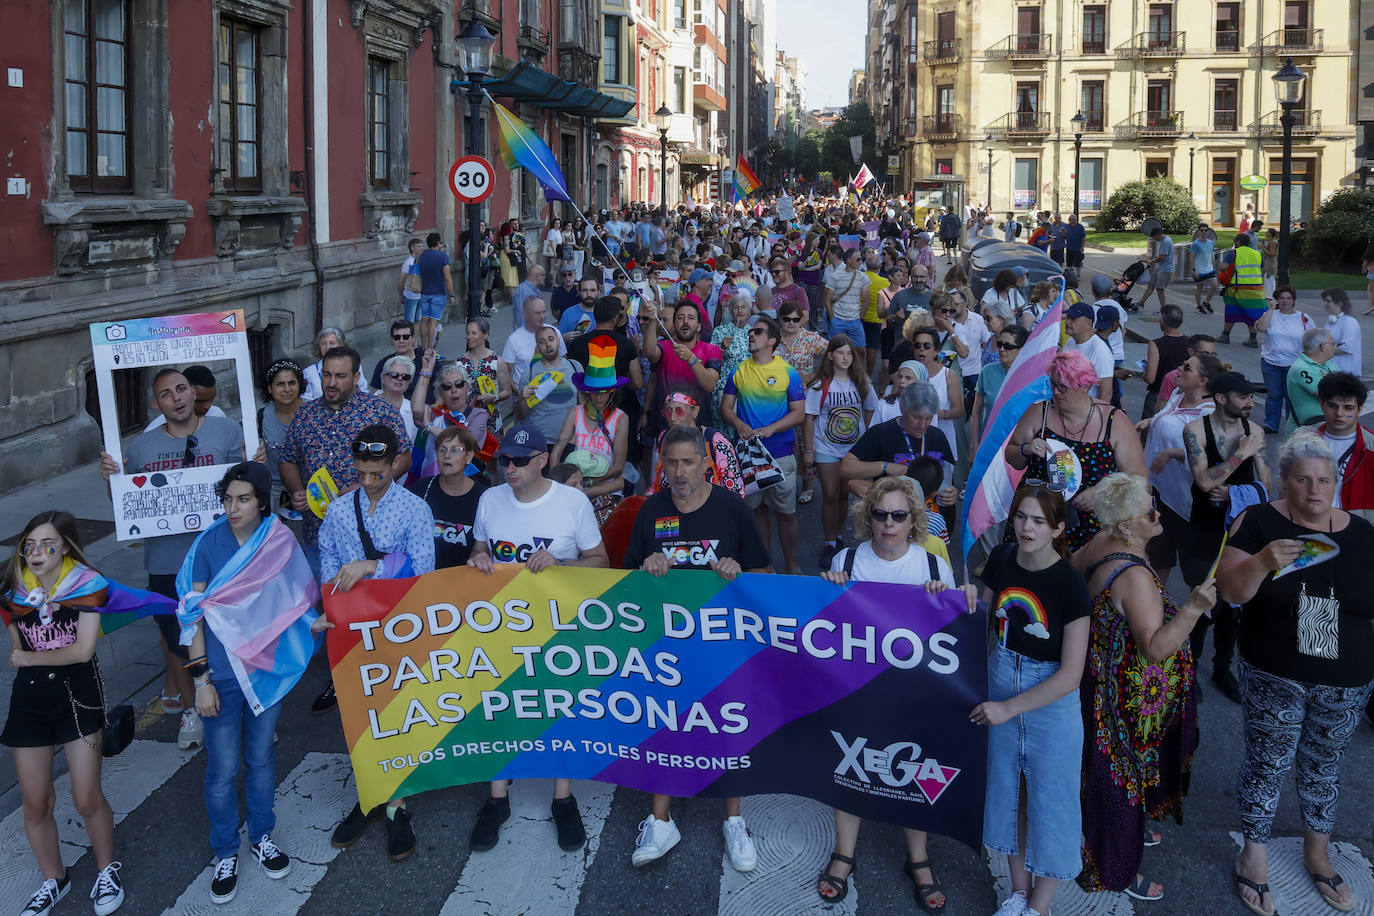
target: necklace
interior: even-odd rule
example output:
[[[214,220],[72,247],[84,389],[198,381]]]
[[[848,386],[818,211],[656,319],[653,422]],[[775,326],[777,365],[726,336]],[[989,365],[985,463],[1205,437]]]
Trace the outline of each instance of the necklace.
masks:
[[[1055,405],[1056,414],[1064,425],[1064,432],[1065,436],[1075,441],[1083,441],[1081,437],[1085,434],[1087,427],[1091,421],[1097,406],[1091,402],[1089,409],[1082,424],[1079,428],[1076,433],[1070,430],[1069,422],[1062,409]]]

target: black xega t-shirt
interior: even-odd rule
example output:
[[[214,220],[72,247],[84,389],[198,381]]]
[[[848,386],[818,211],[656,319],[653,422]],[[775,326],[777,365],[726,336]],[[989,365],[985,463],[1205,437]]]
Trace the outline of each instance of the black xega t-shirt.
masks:
[[[1024,569],[1017,561],[1015,544],[1003,544],[994,548],[986,564],[983,577],[993,596],[989,616],[990,626],[1001,645],[1035,661],[1058,662],[1062,659],[1063,632],[1066,625],[1091,613],[1091,600],[1084,576],[1066,560],[1062,559],[1043,570],[1031,571]]]
[[[704,504],[691,513],[680,513],[669,490],[665,490],[647,497],[637,514],[624,559],[624,568],[637,570],[651,553],[664,552],[674,569],[710,569],[710,563],[728,557],[734,558],[743,570],[760,569],[771,565],[771,559],[762,539],[752,513],[743,499],[726,489],[711,484],[711,492]]]

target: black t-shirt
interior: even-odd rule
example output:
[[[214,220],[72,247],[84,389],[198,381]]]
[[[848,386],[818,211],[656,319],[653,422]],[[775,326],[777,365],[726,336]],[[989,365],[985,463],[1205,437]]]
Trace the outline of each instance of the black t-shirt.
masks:
[[[43,652],[65,648],[75,644],[77,640],[80,616],[84,613],[100,613],[96,607],[88,606],[60,604],[54,607],[50,621],[44,623],[38,610],[29,610],[21,615],[14,612],[19,609],[8,603],[6,609],[18,631],[20,646],[24,651]]]
[[[639,357],[638,348],[625,334],[614,330],[594,330],[576,337],[567,345],[567,356],[585,368],[588,364],[590,343],[594,340],[609,337],[614,343],[616,348],[615,367],[618,377],[630,378],[629,365]]]
[[[1246,661],[1267,673],[1302,682],[1337,687],[1361,686],[1374,678],[1374,605],[1367,597],[1374,593],[1374,565],[1368,561],[1374,554],[1374,526],[1352,513],[1349,525],[1342,531],[1318,532],[1295,524],[1268,503],[1248,508],[1239,529],[1229,539],[1228,544],[1253,556],[1274,540],[1320,533],[1334,541],[1341,549],[1335,558],[1275,579],[1267,574],[1254,597],[1242,607],[1238,636],[1239,650]],[[1339,604],[1335,643],[1336,659],[1325,658],[1299,651],[1300,630],[1321,645],[1320,614],[1299,613],[1298,603],[1304,584],[1308,598],[1328,599],[1333,587]]]
[[[909,462],[909,458],[902,460],[898,456],[930,455],[945,463],[953,464],[951,447],[943,432],[932,425],[920,436],[907,435],[901,425],[901,416],[869,427],[849,452],[857,459],[864,462],[887,461]]]
[[[1091,609],[1091,600],[1084,576],[1064,558],[1044,570],[1028,571],[1018,563],[1016,544],[1002,544],[993,549],[985,566],[983,578],[993,595],[989,616],[992,632],[1002,646],[1035,661],[1056,662],[1061,661],[1064,627],[1074,620],[1089,616]]]
[[[453,497],[444,492],[437,476],[420,479],[409,488],[424,500],[434,516],[435,569],[455,567],[465,565],[469,557],[473,541],[473,525],[480,495],[488,488],[480,479],[472,478],[473,486],[463,496]]]
[[[627,569],[638,569],[650,553],[663,552],[676,569],[710,569],[710,562],[728,557],[735,558],[743,570],[760,569],[771,565],[771,558],[763,542],[752,512],[742,498],[722,487],[711,485],[711,492],[704,504],[693,512],[683,515],[677,508],[670,491],[665,490],[648,497],[637,514],[622,566]]]

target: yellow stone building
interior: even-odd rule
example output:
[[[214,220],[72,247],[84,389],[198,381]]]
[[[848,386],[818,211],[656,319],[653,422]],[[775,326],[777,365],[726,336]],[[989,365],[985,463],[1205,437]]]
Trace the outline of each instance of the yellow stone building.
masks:
[[[962,176],[966,203],[989,201],[994,212],[1037,210],[1073,211],[1074,115],[1083,112],[1079,212],[1091,216],[1122,183],[1163,174],[1191,188],[1200,211],[1216,225],[1234,225],[1248,205],[1266,220],[1278,218],[1282,136],[1272,76],[1289,56],[1308,78],[1293,138],[1293,214],[1300,220],[1337,187],[1357,183],[1356,140],[1358,20],[1362,0],[1203,0],[1199,3],[1128,0],[869,0],[866,91],[877,122],[879,150],[901,157],[892,187],[904,189],[931,175]],[[1241,180],[1255,174],[1270,181],[1261,191],[1245,190]]]

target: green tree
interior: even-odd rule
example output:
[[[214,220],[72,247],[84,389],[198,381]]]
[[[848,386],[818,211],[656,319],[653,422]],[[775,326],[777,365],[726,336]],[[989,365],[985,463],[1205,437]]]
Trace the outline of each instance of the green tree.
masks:
[[[1347,265],[1356,263],[1369,240],[1374,237],[1374,189],[1340,188],[1319,205],[1306,229],[1295,235],[1294,242],[1307,261],[1317,265]],[[1301,245],[1296,244],[1300,233]]]
[[[1167,177],[1161,176],[1147,180],[1126,183],[1113,192],[1094,221],[1095,230],[1118,231],[1137,229],[1147,217],[1158,218],[1167,232],[1190,232],[1199,222],[1199,212],[1187,188]]]
[[[840,118],[825,131],[820,146],[820,168],[830,171],[837,175],[850,175],[858,170],[858,166],[854,163],[849,138],[857,135],[862,137],[862,161],[870,162],[870,169],[876,161],[876,144],[874,120],[867,104],[863,102],[856,102],[846,107]]]

